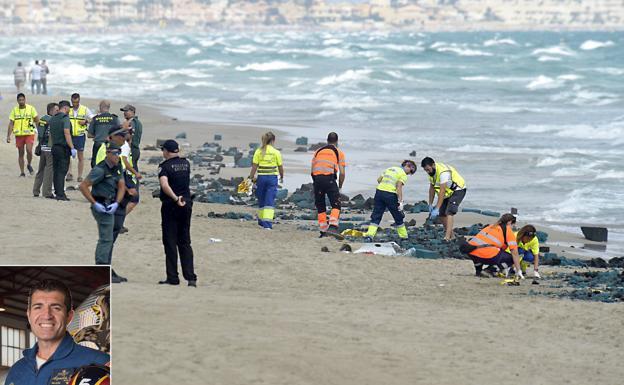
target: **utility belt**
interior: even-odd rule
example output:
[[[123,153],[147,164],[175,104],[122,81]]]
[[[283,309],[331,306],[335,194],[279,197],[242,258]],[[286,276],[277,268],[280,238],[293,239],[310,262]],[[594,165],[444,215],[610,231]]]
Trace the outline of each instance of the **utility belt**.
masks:
[[[115,203],[115,199],[110,198],[106,198],[97,196],[95,196],[93,197],[95,201],[104,205],[108,205],[113,203],[114,201]]]

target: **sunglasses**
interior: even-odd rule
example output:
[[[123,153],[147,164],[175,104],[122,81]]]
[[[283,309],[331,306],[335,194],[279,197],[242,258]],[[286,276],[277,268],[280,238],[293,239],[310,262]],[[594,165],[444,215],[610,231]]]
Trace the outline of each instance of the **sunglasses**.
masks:
[[[107,151],[107,153],[119,156],[122,153],[119,151]]]

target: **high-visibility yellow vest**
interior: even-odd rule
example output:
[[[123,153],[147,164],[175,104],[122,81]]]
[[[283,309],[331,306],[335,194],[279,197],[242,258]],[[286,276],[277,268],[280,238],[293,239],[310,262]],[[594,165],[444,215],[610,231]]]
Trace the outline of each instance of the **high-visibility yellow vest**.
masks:
[[[98,149],[96,156],[96,165],[105,160],[106,156],[107,143],[102,143]],[[128,173],[132,178],[135,183],[136,183],[136,177],[128,171],[126,169],[125,164],[121,158],[120,160],[121,170]],[[132,167],[134,167],[132,159],[132,157],[128,157],[128,161]]]
[[[401,181],[404,185],[407,180],[407,175],[401,166],[387,168],[382,175],[382,179],[376,188],[379,190],[393,193],[397,193],[397,182]]]
[[[265,149],[259,148],[255,151],[254,156],[252,162],[258,165],[257,169],[258,175],[279,175],[279,168],[282,164],[282,160],[281,153],[271,145],[267,145]]]
[[[83,136],[88,127],[88,124],[82,125],[79,122],[87,119],[87,109],[84,105],[79,105],[79,106],[76,116],[74,116],[74,110],[72,106],[70,109],[69,114],[68,114],[71,122],[72,128],[71,132],[72,136]]]
[[[439,196],[440,188],[440,174],[447,171],[451,171],[451,181],[450,185],[447,184],[445,192],[445,199],[451,196],[455,190],[465,189],[465,181],[461,175],[457,171],[453,166],[442,164],[444,163],[436,163],[436,172],[435,177],[429,176],[429,180],[432,186],[433,185],[436,192]]]
[[[24,109],[20,109],[19,106],[15,106],[11,112],[10,116],[10,120],[13,121],[13,132],[15,136],[26,136],[35,134],[36,130],[34,119],[37,115],[37,112],[33,106],[26,104]]]

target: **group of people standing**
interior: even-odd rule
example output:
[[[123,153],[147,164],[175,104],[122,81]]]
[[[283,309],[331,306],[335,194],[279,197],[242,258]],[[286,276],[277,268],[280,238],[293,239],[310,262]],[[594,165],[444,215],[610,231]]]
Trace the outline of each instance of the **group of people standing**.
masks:
[[[48,92],[47,87],[47,76],[50,72],[49,68],[45,60],[35,60],[34,65],[27,71],[22,62],[18,62],[16,67],[13,72],[14,78],[14,82],[17,92],[20,93],[24,92],[24,87],[28,79],[31,84],[31,94],[40,94],[47,95]]]

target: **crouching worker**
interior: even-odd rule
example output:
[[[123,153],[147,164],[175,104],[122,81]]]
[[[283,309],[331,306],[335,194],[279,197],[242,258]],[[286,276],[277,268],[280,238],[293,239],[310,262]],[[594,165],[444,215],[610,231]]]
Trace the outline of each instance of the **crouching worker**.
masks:
[[[403,187],[407,181],[407,175],[413,175],[416,171],[416,163],[410,160],[404,160],[400,167],[391,167],[385,170],[383,174],[377,179],[378,184],[374,198],[374,206],[369,227],[365,237],[372,239],[376,234],[384,213],[387,208],[395,221],[396,230],[401,239],[408,239],[407,229],[404,223],[403,202]]]
[[[254,180],[255,172],[259,173],[256,182],[256,195],[258,199],[258,224],[262,227],[271,231],[275,212],[274,205],[277,193],[279,174],[279,182],[283,184],[284,171],[282,163],[282,157],[280,151],[274,148],[275,140],[275,136],[272,132],[268,132],[262,136],[262,146],[255,151],[252,162],[252,168],[248,179]]]
[[[526,270],[529,264],[533,262],[534,268],[534,278],[541,278],[539,271],[539,241],[536,235],[537,231],[535,227],[529,224],[524,226],[515,234],[518,242],[518,253],[519,253],[521,269],[523,274],[526,274]],[[509,248],[505,251],[509,252]]]
[[[502,271],[508,271],[509,267],[513,265],[517,277],[524,279],[520,266],[520,259],[518,253],[518,247],[515,234],[510,226],[516,222],[516,218],[511,214],[504,214],[496,223],[488,226],[483,229],[475,236],[467,242],[460,246],[460,250],[468,255],[474,263],[476,276],[482,276],[483,265],[496,266]],[[507,265],[507,270],[502,266]]]

